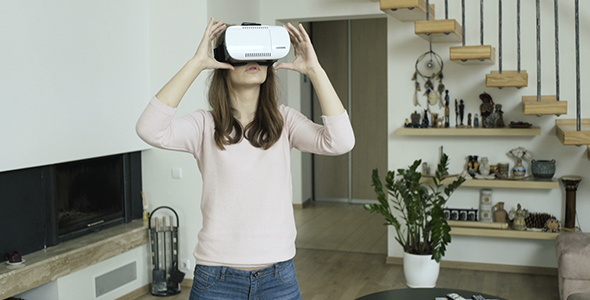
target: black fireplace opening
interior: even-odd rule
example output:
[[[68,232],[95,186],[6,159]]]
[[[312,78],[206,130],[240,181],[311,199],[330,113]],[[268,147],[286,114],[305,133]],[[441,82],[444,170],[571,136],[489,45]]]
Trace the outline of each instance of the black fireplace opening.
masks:
[[[143,205],[141,195],[142,182],[141,177],[141,151],[127,153],[5,172],[0,172],[0,204],[4,209],[0,210],[0,225],[3,229],[0,233],[0,254],[11,253],[16,250],[25,255],[65,241],[116,225],[142,218]]]
[[[124,190],[125,186],[123,156],[117,155],[61,164],[56,166],[55,178],[56,184],[56,202],[58,229],[58,234],[62,240],[69,235],[76,235],[77,232],[103,226],[110,223],[123,223],[125,210],[124,204],[125,200]]]

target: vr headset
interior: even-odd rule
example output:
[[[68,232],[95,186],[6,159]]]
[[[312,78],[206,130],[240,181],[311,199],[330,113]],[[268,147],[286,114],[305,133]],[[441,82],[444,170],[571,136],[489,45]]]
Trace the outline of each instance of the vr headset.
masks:
[[[290,40],[289,35],[286,29],[280,26],[268,26],[255,23],[242,23],[242,26],[231,26],[226,29],[224,38],[220,45],[214,49],[214,56],[217,61],[230,63],[234,66],[242,66],[253,61],[257,62],[261,65],[271,65],[279,59],[284,57],[289,53],[290,47]]]

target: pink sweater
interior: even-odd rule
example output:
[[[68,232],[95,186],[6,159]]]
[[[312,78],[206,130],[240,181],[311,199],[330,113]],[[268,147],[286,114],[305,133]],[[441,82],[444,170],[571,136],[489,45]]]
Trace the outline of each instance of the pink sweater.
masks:
[[[174,120],[176,110],[167,106],[154,97],[139,119],[136,130],[139,136],[146,142],[155,147],[192,153],[196,159],[203,178],[201,206],[203,217],[203,226],[198,235],[198,242],[194,252],[197,264],[234,267],[254,267],[267,265],[293,258],[295,254],[296,229],[292,205],[292,188],[290,155],[292,147],[307,152],[328,155],[340,155],[348,152],[353,148],[355,140],[350,121],[346,112],[336,116],[322,116],[324,126],[316,124],[294,109],[281,105],[280,111],[284,119],[284,128],[280,139],[268,150],[254,147],[245,138],[238,144],[226,146],[226,150],[220,150],[214,140],[214,124],[211,112],[200,110]]]

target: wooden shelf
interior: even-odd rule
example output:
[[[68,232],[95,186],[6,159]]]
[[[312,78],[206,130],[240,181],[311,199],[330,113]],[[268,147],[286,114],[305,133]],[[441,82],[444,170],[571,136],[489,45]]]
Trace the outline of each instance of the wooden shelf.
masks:
[[[556,119],[556,135],[563,145],[590,145],[590,119],[581,119],[581,131],[577,131],[577,125],[576,119]]]
[[[410,136],[537,136],[541,135],[541,131],[540,127],[520,128],[512,128],[508,127],[504,128],[407,128],[403,127],[396,130],[397,135]]]
[[[401,21],[407,21],[426,20],[426,0],[380,0],[380,9],[384,12],[393,17]],[[434,4],[430,4],[430,8],[429,12],[431,21],[435,19],[435,9]]]
[[[455,62],[461,64],[495,64],[495,48],[490,45],[481,45],[479,46],[468,46],[450,47],[450,59]]]
[[[415,34],[419,36],[428,41],[435,43],[460,42],[462,41],[462,28],[456,20],[452,19],[444,19],[440,20],[423,20],[415,21]]]
[[[477,236],[486,237],[511,238],[528,239],[551,240],[555,240],[560,233],[555,233],[535,231],[529,231],[527,230],[523,231],[508,229],[484,229],[480,228],[458,227],[451,227],[451,235]]]
[[[554,95],[549,96],[541,96],[541,101],[537,101],[537,96],[522,96],[523,107],[523,111],[524,115],[563,115],[567,114],[567,101],[557,101],[557,97]]]
[[[525,70],[521,70],[521,72],[515,71],[504,71],[501,73],[498,71],[493,71],[489,74],[486,75],[486,87],[500,87],[498,88],[507,87],[515,87],[519,88],[528,86],[528,74]]]
[[[559,182],[556,180],[538,180],[532,179],[512,180],[490,179],[492,180],[480,179],[467,179],[460,187],[469,187],[492,188],[506,188],[529,189],[559,189]],[[428,177],[422,177],[421,180],[422,183],[433,184],[432,178]],[[457,178],[449,178],[442,181],[444,185],[450,184]]]

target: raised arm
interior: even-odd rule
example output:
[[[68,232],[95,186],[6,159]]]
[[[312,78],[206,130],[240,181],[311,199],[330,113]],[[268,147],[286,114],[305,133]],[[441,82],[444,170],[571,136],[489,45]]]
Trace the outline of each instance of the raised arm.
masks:
[[[291,63],[282,63],[276,66],[274,70],[283,69],[287,69],[297,71],[309,77],[313,85],[319,100],[323,115],[328,116],[333,116],[342,114],[345,110],[339,97],[333,87],[325,71],[320,64],[308,34],[304,29],[303,25],[299,24],[299,29],[289,23],[284,27],[289,31],[291,42],[294,46],[295,54],[295,60]]]
[[[200,44],[195,54],[169,82],[157,93],[156,97],[163,103],[172,108],[176,108],[187,91],[194,81],[203,70],[220,68],[225,69],[234,69],[230,64],[218,62],[213,56],[213,48],[212,43],[216,36],[226,28],[226,25],[221,22],[215,23],[212,17],[204,33]]]

